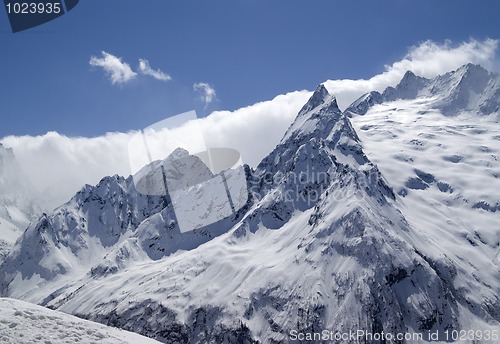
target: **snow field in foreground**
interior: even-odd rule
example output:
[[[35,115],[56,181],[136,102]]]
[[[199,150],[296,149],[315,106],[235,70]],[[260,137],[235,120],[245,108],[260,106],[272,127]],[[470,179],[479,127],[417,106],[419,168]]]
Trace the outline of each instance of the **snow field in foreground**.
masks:
[[[47,344],[70,343],[123,343],[146,344],[159,343],[156,341],[137,334],[85,320],[57,311],[52,310],[21,301],[7,298],[0,298],[0,343],[4,344],[39,343]]]

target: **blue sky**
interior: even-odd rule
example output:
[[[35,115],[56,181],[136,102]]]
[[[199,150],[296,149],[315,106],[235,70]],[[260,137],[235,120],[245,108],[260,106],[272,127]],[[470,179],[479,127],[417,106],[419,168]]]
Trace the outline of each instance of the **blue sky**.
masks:
[[[38,135],[53,131],[72,136],[97,136],[110,131],[126,131],[145,127],[168,116],[194,109],[202,116],[216,109],[234,110],[293,90],[312,89],[327,79],[368,78],[384,71],[384,66],[402,58],[410,47],[426,40],[462,42],[471,39],[500,38],[500,3],[496,1],[395,1],[337,1],[333,0],[239,1],[83,0],[71,12],[51,22],[28,31],[11,34],[5,10],[0,8],[0,113],[2,120],[0,135]],[[147,59],[153,70],[159,69],[173,79],[165,82],[142,74],[123,84],[113,84],[101,68],[88,64],[92,56],[100,58],[102,50],[119,57],[137,73],[140,59]],[[193,83],[209,83],[216,91],[216,99],[206,106],[193,89]]]

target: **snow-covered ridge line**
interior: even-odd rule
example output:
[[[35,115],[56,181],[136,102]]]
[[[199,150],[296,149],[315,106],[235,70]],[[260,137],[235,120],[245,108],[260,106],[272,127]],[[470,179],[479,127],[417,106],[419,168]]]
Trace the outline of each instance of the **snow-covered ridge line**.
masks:
[[[436,77],[432,79],[427,79],[416,75],[409,70],[396,87],[388,87],[382,94],[375,91],[363,95],[347,108],[346,113],[364,115],[371,106],[400,99],[432,98],[432,106],[447,115],[455,115],[465,111],[484,115],[488,115],[500,112],[500,76],[485,69],[479,65],[467,64],[454,71]]]

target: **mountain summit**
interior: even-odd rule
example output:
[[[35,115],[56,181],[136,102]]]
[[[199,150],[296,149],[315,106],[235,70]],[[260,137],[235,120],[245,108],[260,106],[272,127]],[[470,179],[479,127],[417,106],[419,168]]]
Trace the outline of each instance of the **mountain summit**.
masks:
[[[432,105],[447,115],[455,115],[465,111],[485,115],[500,112],[500,75],[490,72],[478,65],[467,64],[454,71],[429,79],[417,76],[411,71],[407,71],[396,87],[388,87],[383,93],[373,92],[363,95],[346,109],[351,113],[363,115],[374,105],[401,99],[432,98]]]

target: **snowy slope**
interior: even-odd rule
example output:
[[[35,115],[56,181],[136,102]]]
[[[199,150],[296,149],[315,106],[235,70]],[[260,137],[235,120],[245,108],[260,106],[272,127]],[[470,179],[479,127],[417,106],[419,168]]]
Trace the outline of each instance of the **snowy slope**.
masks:
[[[365,150],[389,180],[396,191],[406,217],[414,228],[441,247],[456,268],[462,269],[481,283],[499,288],[498,273],[500,269],[500,233],[499,216],[500,206],[500,127],[498,122],[474,116],[449,117],[432,108],[432,102],[421,100],[400,100],[373,107],[365,116],[356,116],[352,120],[362,139]],[[470,289],[470,298],[477,299],[485,289],[477,285],[478,289]],[[470,288],[471,281],[456,281],[462,288]]]
[[[6,344],[23,344],[42,343],[46,344],[71,343],[105,343],[109,344],[122,343],[145,344],[159,343],[157,341],[141,336],[137,334],[91,322],[60,312],[48,309],[18,300],[6,298],[0,298],[0,342]]]
[[[133,230],[145,219],[164,208],[164,199],[160,197],[144,196],[136,192],[131,177],[127,179],[117,176],[103,178],[97,186],[93,187],[87,185],[66,204],[58,208],[51,214],[43,214],[39,221],[32,223],[22,235],[19,242],[5,259],[1,270],[3,286],[12,279],[20,278],[24,280],[11,296],[29,298],[34,297],[33,288],[41,287],[44,282],[65,276],[70,279],[75,275],[87,272],[90,267],[102,261],[103,257],[114,247],[133,234]]]
[[[373,333],[428,333],[448,329],[487,330],[500,329],[500,290],[498,206],[498,144],[500,136],[498,122],[471,113],[471,105],[496,103],[494,88],[488,80],[493,97],[474,98],[464,106],[457,94],[471,94],[477,82],[463,82],[473,67],[468,67],[429,82],[408,72],[393,93],[394,102],[373,94],[351,107],[366,110],[365,116],[339,110],[336,100],[321,84],[299,113],[277,147],[253,170],[245,169],[249,191],[249,204],[236,214],[211,225],[184,233],[178,228],[170,197],[139,195],[131,178],[106,177],[96,187],[86,186],[72,200],[28,228],[0,268],[1,291],[4,295],[28,300],[109,325],[145,334],[166,343],[285,343],[290,341],[289,331],[316,332],[325,329],[342,333],[361,329]],[[452,117],[441,114],[449,104],[469,112]],[[200,198],[211,191],[210,182],[199,188]],[[424,94],[432,82],[439,94]],[[197,166],[197,158],[189,156],[186,166]],[[367,342],[362,337],[356,343]]]
[[[196,230],[182,233],[175,224],[176,219],[170,198],[159,195],[145,195],[137,192],[133,177],[126,178],[115,176],[103,178],[97,186],[86,185],[68,202],[51,213],[42,215],[38,222],[33,222],[22,235],[19,242],[12,250],[0,269],[0,290],[3,294],[37,303],[49,296],[45,287],[62,291],[68,284],[83,275],[98,277],[126,269],[128,265],[145,260],[156,260],[180,250],[192,249],[231,228],[236,218],[230,218]],[[191,169],[201,162],[196,156],[188,156],[182,163],[174,165],[166,174],[180,175],[182,170]],[[168,159],[179,158],[178,154],[188,154],[186,150],[176,151]],[[197,193],[210,192],[208,188]],[[181,193],[177,197],[186,197]],[[41,293],[33,292],[40,289]]]

